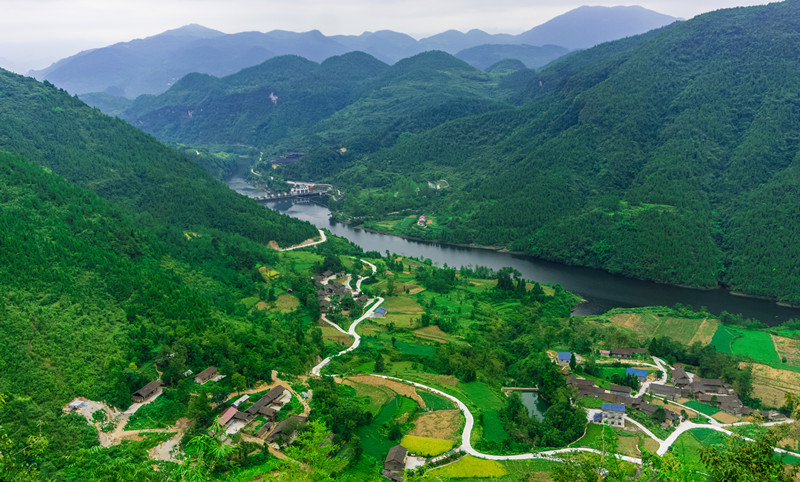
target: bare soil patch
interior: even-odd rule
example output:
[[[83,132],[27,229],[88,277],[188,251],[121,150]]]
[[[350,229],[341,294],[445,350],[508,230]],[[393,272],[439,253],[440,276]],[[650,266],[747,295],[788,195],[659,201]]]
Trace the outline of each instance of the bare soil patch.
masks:
[[[415,426],[409,433],[409,435],[421,437],[441,439],[444,440],[457,441],[459,436],[462,425],[462,416],[460,410],[439,410],[437,411],[423,414],[419,416],[415,422]]]
[[[721,411],[711,417],[724,424],[731,424],[739,421],[739,417],[726,413]]]
[[[322,322],[319,326],[321,330],[323,339],[332,341],[343,346],[345,348],[346,348],[352,345],[354,341],[352,336],[342,333],[326,323]]]
[[[427,327],[418,329],[413,332],[415,336],[421,338],[442,343],[446,343],[448,335],[444,332],[437,326],[433,325]]]
[[[761,399],[765,404],[775,406],[783,406],[785,393],[800,393],[800,374],[792,371],[778,369],[762,364],[752,364],[754,379],[753,388],[753,396]],[[749,364],[741,362],[740,368]]]
[[[790,338],[773,335],[771,335],[776,351],[780,357],[786,357],[787,363],[796,366],[800,365],[800,341]]]
[[[421,407],[425,407],[425,403],[413,386],[392,380],[385,379],[368,375],[357,375],[349,378],[358,383],[369,385],[386,387],[399,394],[410,398],[416,401]]]
[[[693,418],[693,417],[697,416],[697,413],[693,411],[671,403],[666,403],[666,405],[663,401],[654,398],[651,403],[655,405],[660,405],[676,413],[680,414],[682,410],[685,410],[689,418]]]
[[[718,320],[710,320],[706,318],[700,324],[697,328],[694,335],[688,343],[690,345],[697,342],[704,346],[710,344],[719,324]]]

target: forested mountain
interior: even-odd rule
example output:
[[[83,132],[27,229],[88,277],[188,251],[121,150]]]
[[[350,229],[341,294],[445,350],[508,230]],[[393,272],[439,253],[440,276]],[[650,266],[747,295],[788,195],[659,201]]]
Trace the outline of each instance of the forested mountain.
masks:
[[[142,96],[120,114],[123,119],[166,142],[178,142],[186,144],[244,144],[263,151],[276,144],[291,145],[301,150],[309,148],[306,140],[310,134],[316,139],[359,151],[374,147],[375,143],[391,143],[401,132],[425,130],[449,119],[496,109],[512,91],[499,84],[496,79],[443,52],[427,52],[389,66],[364,53],[356,52],[328,59],[319,65],[296,56],[280,57],[222,79],[200,74],[190,74],[161,96]]]
[[[104,93],[132,99],[142,94],[161,94],[183,76],[195,72],[223,77],[277,56],[297,55],[317,62],[352,51],[362,51],[390,64],[425,51],[440,50],[453,54],[465,49],[485,44],[563,45],[570,49],[590,47],[601,42],[639,33],[670,23],[676,19],[637,7],[583,7],[567,13],[520,35],[490,34],[476,29],[465,33],[452,30],[419,40],[402,33],[390,31],[366,32],[361,35],[344,35],[326,36],[316,30],[300,33],[277,30],[264,33],[250,32],[227,34],[197,25],[189,25],[150,37],[85,51],[57,62],[45,69],[29,73],[38,79],[49,81],[73,94]]]
[[[595,6],[582,6],[557,17],[524,33],[517,35],[513,43],[533,45],[558,45],[571,50],[591,48],[601,43],[642,33],[668,25],[679,19],[637,6],[617,6],[613,7]]]
[[[497,63],[504,60],[519,60],[528,68],[534,69],[539,68],[568,53],[567,49],[553,45],[534,46],[522,44],[520,45],[486,44],[462,50],[454,56],[479,69],[484,70]]]
[[[61,90],[6,71],[0,71],[0,147],[47,167],[71,181],[100,195],[128,212],[137,214],[148,224],[168,223],[186,229],[205,227],[238,234],[265,244],[274,239],[281,245],[291,245],[315,235],[317,231],[310,225],[275,213],[233,192],[221,183],[213,179],[198,165],[183,155],[164,146],[154,139],[120,120],[108,117]]]
[[[714,286],[721,282],[744,292],[800,303],[796,208],[800,191],[798,120],[800,86],[792,80],[800,77],[800,2],[789,1],[765,6],[718,11],[641,36],[607,44],[568,56],[534,75],[527,84],[523,106],[447,122],[421,133],[401,136],[392,147],[364,153],[349,168],[330,178],[338,185],[351,187],[350,196],[334,207],[360,217],[381,218],[405,208],[436,216],[439,228],[403,233],[455,242],[507,246],[542,257],[660,281],[697,286]],[[308,162],[282,169],[289,179],[322,171],[310,156]],[[452,189],[416,192],[415,188],[436,179],[446,179]]]
[[[106,116],[53,86],[0,70],[0,279],[0,322],[5,342],[0,350],[0,391],[4,406],[0,413],[4,452],[2,474],[14,474],[14,467],[4,464],[33,462],[45,480],[61,479],[77,453],[98,444],[97,433],[80,415],[64,415],[61,408],[75,396],[88,397],[123,408],[130,404],[131,393],[157,377],[173,387],[186,369],[200,370],[212,364],[228,375],[237,373],[253,381],[269,378],[272,369],[301,372],[320,354],[321,344],[301,315],[248,309],[241,299],[269,299],[259,266],[279,266],[279,254],[266,246],[271,239],[287,246],[317,234],[311,225],[275,213],[231,191],[190,160],[121,121]],[[281,279],[302,295],[314,293],[310,282],[287,271]],[[27,447],[26,437],[42,435],[49,441],[49,449],[40,454]],[[189,392],[179,390],[182,403],[188,403]]]

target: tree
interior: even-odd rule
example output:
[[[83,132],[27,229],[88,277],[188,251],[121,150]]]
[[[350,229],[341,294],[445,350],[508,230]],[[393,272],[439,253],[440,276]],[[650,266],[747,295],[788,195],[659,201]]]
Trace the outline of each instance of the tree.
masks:
[[[195,481],[210,480],[213,472],[219,467],[226,464],[236,447],[226,443],[218,437],[207,434],[202,434],[191,438],[187,444],[187,453],[191,454],[172,475],[172,480],[187,481]],[[215,422],[209,433],[216,434],[224,434],[224,428]]]
[[[338,473],[346,467],[347,463],[346,459],[331,456],[338,450],[338,446],[329,439],[329,432],[325,424],[320,421],[313,421],[308,424],[308,429],[298,436],[296,444],[287,448],[285,452],[288,457],[281,465],[278,479],[284,481],[307,481],[311,482],[332,481]]]
[[[701,447],[699,451],[701,461],[705,464],[714,480],[725,481],[732,480],[744,482],[769,481],[788,482],[794,480],[794,476],[798,473],[798,467],[794,466],[788,469],[781,459],[776,460],[773,449],[788,433],[789,427],[785,426],[768,427],[764,432],[752,436],[754,441],[749,441],[738,435],[734,435],[727,438],[724,445],[714,445],[707,447]]]
[[[576,357],[574,353],[571,353],[571,357],[569,363],[570,370],[574,371],[577,365]]]
[[[42,453],[47,448],[48,442],[47,438],[41,435],[35,436],[30,436],[21,443],[15,442],[6,432],[2,426],[0,426],[0,479],[4,480],[19,481],[33,481],[38,480],[38,471],[23,460],[23,458]],[[5,405],[5,396],[0,393],[0,413]]]
[[[384,371],[386,367],[385,366],[385,362],[382,354],[378,353],[375,359],[375,362],[374,369],[376,373],[380,373]]]
[[[236,392],[246,389],[247,385],[246,378],[242,374],[238,373],[234,373],[231,378],[231,382],[233,387]]]
[[[652,416],[653,421],[654,421],[659,424],[661,424],[665,422],[666,418],[666,413],[664,408],[660,406],[658,407],[657,407]]]

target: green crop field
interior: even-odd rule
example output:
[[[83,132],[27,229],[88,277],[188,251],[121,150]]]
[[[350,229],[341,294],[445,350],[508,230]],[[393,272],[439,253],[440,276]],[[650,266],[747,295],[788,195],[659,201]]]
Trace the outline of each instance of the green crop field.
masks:
[[[694,437],[704,446],[708,446],[715,445],[724,444],[727,437],[727,435],[717,431],[710,429],[699,428],[701,429],[695,429],[691,431]]]
[[[428,457],[432,457],[443,454],[453,447],[453,441],[430,438],[407,435],[402,439],[401,444],[411,453]]]
[[[732,344],[732,349],[733,353],[740,354],[750,357],[756,360],[764,361],[768,364],[778,364],[780,361],[771,337],[768,333],[759,331],[744,331],[742,337],[734,340]]]
[[[504,429],[498,410],[489,410],[483,412],[483,438],[489,441],[498,442],[502,442],[508,438],[508,434]]]
[[[690,400],[683,404],[698,412],[711,416],[719,412],[720,410],[709,405],[695,401],[696,400]]]
[[[712,339],[712,345],[719,351],[726,353],[740,354],[771,365],[779,364],[780,360],[771,337],[768,333],[759,331],[747,330],[743,330],[726,326],[720,326]]]
[[[740,335],[739,331],[726,326],[720,326],[715,333],[711,343],[714,348],[723,353],[732,353],[731,345],[735,337]]]
[[[480,478],[493,477],[502,477],[508,473],[501,463],[496,461],[480,459],[471,456],[467,456],[454,463],[440,468],[431,470],[430,474],[436,476],[442,477],[446,479],[451,478],[476,477]]]
[[[395,397],[383,406],[383,407],[371,424],[361,427],[358,432],[364,452],[365,453],[374,457],[379,460],[383,460],[391,447],[398,444],[390,440],[383,435],[380,429],[383,424],[388,422],[393,419],[395,414],[400,407],[399,397]]]
[[[398,350],[403,354],[419,356],[424,357],[434,357],[436,353],[435,347],[431,346],[415,344],[405,342],[401,341],[397,341],[395,345]]]
[[[417,392],[425,403],[426,407],[433,411],[455,409],[454,403],[449,400],[422,389],[418,389]]]

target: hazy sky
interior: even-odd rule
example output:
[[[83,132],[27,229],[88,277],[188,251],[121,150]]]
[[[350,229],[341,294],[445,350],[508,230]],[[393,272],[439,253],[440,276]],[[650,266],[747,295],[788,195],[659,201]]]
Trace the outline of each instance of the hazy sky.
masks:
[[[477,28],[493,33],[520,33],[583,4],[613,6],[621,3],[613,1],[586,2],[567,0],[230,0],[0,0],[0,66],[18,71],[43,67],[54,61],[79,51],[152,35],[190,23],[196,23],[225,32],[284,30],[301,31],[317,29],[326,34],[359,34],[365,31],[388,29],[404,32],[418,38],[428,36],[449,29],[466,30]],[[766,0],[643,0],[634,3],[659,12],[677,17],[690,18],[700,13],[727,7],[766,4]]]

